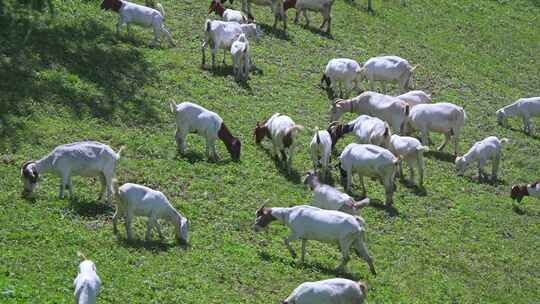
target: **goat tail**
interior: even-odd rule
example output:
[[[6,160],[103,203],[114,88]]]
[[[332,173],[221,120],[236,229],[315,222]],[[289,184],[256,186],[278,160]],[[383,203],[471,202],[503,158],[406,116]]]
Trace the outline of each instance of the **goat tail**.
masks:
[[[116,199],[120,198],[119,197],[119,183],[117,179],[115,178],[114,177],[112,183],[113,193],[113,197]]]
[[[295,124],[295,125],[287,129],[286,133],[289,133],[294,132],[293,134],[297,132],[302,131],[304,130],[304,126],[303,125]]]
[[[123,145],[119,148],[118,152],[116,152],[116,156],[117,160],[120,159],[121,155],[121,153],[126,147],[127,146]]]
[[[416,147],[417,152],[424,152],[429,151],[429,150],[428,146],[425,146],[421,145]]]
[[[210,19],[206,19],[205,24],[205,30],[206,32],[210,32],[211,28],[211,21]]]
[[[155,9],[159,11],[158,12],[162,15],[163,19],[165,19],[165,11],[162,5],[160,4],[162,3],[157,3]]]
[[[87,259],[83,253],[79,251],[76,252],[78,258],[79,258],[81,262],[85,260],[87,260]]]
[[[385,126],[385,131],[383,135],[383,137],[388,138],[391,136],[391,130],[389,125],[386,121],[384,124]]]
[[[413,66],[410,71],[412,73],[418,68],[422,66],[419,64],[414,66]]]
[[[316,142],[318,144],[322,143],[321,142],[319,134],[319,128],[317,127],[315,128]]]
[[[358,281],[358,285],[364,295],[366,295],[368,290],[368,286],[367,283],[360,281]]]
[[[176,111],[177,105],[175,101],[171,100],[169,102],[171,113],[173,113],[173,115]]]
[[[509,139],[507,138],[502,138],[501,140],[500,138],[500,143],[503,144],[510,142],[509,141]]]
[[[358,210],[363,208],[369,206],[370,202],[371,201],[367,198],[364,199],[360,201],[354,201],[351,197],[351,201],[355,210]]]
[[[345,101],[345,99],[343,99],[337,98],[332,101],[332,106],[334,107],[339,103]]]

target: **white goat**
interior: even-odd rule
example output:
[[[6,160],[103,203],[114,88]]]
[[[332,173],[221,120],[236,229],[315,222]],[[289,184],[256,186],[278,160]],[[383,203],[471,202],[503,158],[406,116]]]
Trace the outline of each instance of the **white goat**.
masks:
[[[75,291],[74,290],[75,303],[80,304],[95,304],[97,300],[97,296],[100,290],[101,285],[101,281],[96,271],[95,265],[92,261],[88,260],[80,253],[77,254],[82,260],[78,268],[78,274],[73,283]]]
[[[415,105],[421,104],[432,103],[432,101],[431,96],[420,90],[413,90],[401,95],[395,97],[402,100],[408,104],[412,107],[417,106]]]
[[[525,132],[530,135],[533,133],[533,126],[531,122],[531,117],[540,117],[540,97],[533,97],[531,98],[522,98],[511,104],[500,109],[496,112],[498,123],[506,127],[509,123],[507,121],[508,117],[515,116],[522,118],[524,131]]]
[[[217,160],[218,158],[215,148],[215,142],[218,138],[222,140],[231,156],[233,160],[238,161],[240,158],[241,146],[241,142],[231,134],[229,130],[225,125],[222,118],[214,112],[208,110],[199,105],[188,102],[177,104],[171,100],[170,104],[171,112],[175,114],[177,131],[175,137],[178,148],[181,154],[185,154],[187,145],[186,138],[189,133],[197,133],[206,138],[206,152],[208,159]]]
[[[146,241],[151,240],[151,231],[153,227],[156,228],[160,238],[163,239],[163,235],[161,229],[158,219],[162,219],[169,222],[173,225],[177,241],[181,244],[188,244],[188,235],[189,223],[187,219],[171,205],[168,199],[163,193],[138,184],[126,183],[116,190],[118,200],[115,213],[113,217],[113,225],[114,233],[118,235],[117,223],[119,215],[125,219],[126,232],[128,240],[133,240],[133,234],[131,226],[134,216],[139,216],[148,217],[148,221],[146,235]]]
[[[250,68],[250,64],[249,43],[245,35],[246,34],[240,34],[238,38],[234,41],[231,47],[231,53],[233,60],[233,71],[237,79],[246,80],[248,79],[249,72]]]
[[[214,12],[221,17],[223,21],[243,23],[245,23],[248,21],[246,17],[241,11],[234,10],[230,9],[226,9],[222,4],[222,3],[217,0],[212,0],[211,4],[209,8],[209,13]]]
[[[414,171],[413,169],[416,164],[419,175],[419,186],[423,187],[424,167],[423,153],[428,149],[422,145],[418,139],[412,137],[404,136],[392,135],[390,139],[389,145],[389,149],[394,155],[398,157],[399,161],[399,176],[403,177],[402,161],[405,160],[407,163],[409,169],[409,173],[411,181],[414,181]]]
[[[163,32],[168,39],[172,46],[176,46],[176,44],[172,38],[171,35],[164,25],[164,15],[156,9],[122,0],[104,0],[101,4],[101,9],[107,10],[111,9],[119,14],[119,19],[116,28],[119,35],[121,26],[125,24],[127,25],[128,35],[130,35],[130,23],[134,23],[144,27],[152,27],[154,31],[154,41],[152,42],[152,46],[156,45],[160,40],[160,36]]]
[[[362,71],[363,75],[368,81],[371,91],[375,90],[373,86],[375,81],[379,81],[382,82],[384,92],[386,92],[386,82],[398,82],[399,88],[402,93],[409,88],[413,74],[417,66],[411,66],[408,61],[397,56],[382,56],[371,58],[364,63],[362,67]]]
[[[491,177],[492,181],[496,181],[500,161],[502,154],[501,148],[504,143],[508,142],[508,139],[504,138],[499,140],[496,136],[491,136],[475,143],[466,154],[461,157],[459,157],[455,160],[456,170],[458,171],[458,175],[462,176],[468,165],[472,162],[477,162],[478,172],[478,178],[480,181],[485,178],[485,174],[483,168],[488,160],[492,160],[492,173]]]
[[[351,280],[340,278],[334,278],[320,281],[303,283],[296,288],[281,304],[343,304],[347,303],[362,304],[367,296],[367,285],[361,281],[357,282]]]
[[[283,27],[285,32],[287,29],[287,17],[284,8],[283,0],[242,0],[242,11],[246,13],[249,19],[253,20],[255,19],[251,12],[251,4],[262,6],[266,6],[270,7],[272,12],[274,16],[274,21],[273,28],[275,29],[279,20],[283,21]]]
[[[340,97],[348,96],[351,91],[356,88],[356,89],[360,90],[361,72],[360,74],[361,69],[360,65],[354,60],[346,58],[337,58],[329,60],[321,79],[321,87],[325,81],[327,88],[331,88],[333,96],[335,96],[339,86]]]
[[[334,101],[330,110],[330,122],[338,121],[343,114],[348,112],[352,113],[363,114],[379,118],[387,122],[394,132],[402,133],[402,129],[410,110],[410,106],[405,102],[395,97],[374,92],[367,91],[355,97],[348,99],[339,99]]]
[[[292,167],[292,162],[294,153],[294,149],[296,145],[296,140],[299,131],[303,131],[304,127],[295,123],[290,117],[279,113],[274,113],[269,119],[262,123],[257,122],[254,132],[256,144],[259,144],[265,136],[272,140],[272,156],[279,158],[278,151],[280,151],[282,160],[287,162],[287,168],[289,173],[291,173]]]
[[[60,200],[64,198],[64,190],[67,186],[71,198],[73,196],[73,187],[71,181],[71,176],[99,177],[102,185],[102,191],[99,199],[103,198],[106,193],[107,203],[111,203],[111,195],[113,190],[112,185],[116,167],[118,161],[123,147],[116,153],[107,145],[97,142],[88,141],[86,142],[77,142],[56,147],[51,153],[37,161],[29,161],[24,163],[21,168],[21,174],[24,185],[23,195],[31,195],[38,181],[40,174],[49,172],[54,173],[63,179],[60,185],[59,196]]]
[[[294,21],[297,24],[299,17],[300,13],[303,13],[306,22],[306,26],[309,26],[309,21],[306,10],[320,12],[323,18],[323,22],[320,27],[321,31],[326,23],[327,26],[326,33],[329,34],[331,33],[331,11],[334,0],[284,0],[284,10],[286,11],[289,9],[294,7],[296,10],[296,15]]]
[[[454,146],[454,156],[459,156],[459,138],[461,130],[465,123],[466,117],[466,113],[463,108],[451,103],[436,103],[432,104],[420,104],[412,108],[405,124],[405,134],[409,134],[418,129],[421,133],[422,145],[429,145],[429,131],[443,133],[445,136],[445,140],[438,148],[439,152],[443,149],[453,136]]]
[[[337,141],[345,135],[352,132],[355,136],[357,143],[364,144],[371,144],[383,147],[388,147],[390,138],[392,134],[389,125],[385,122],[378,118],[365,115],[360,115],[355,119],[344,125],[336,122],[332,123],[329,128],[333,147],[337,142]]]
[[[202,64],[205,65],[206,61],[206,49],[210,44],[211,48],[212,62],[212,69],[215,65],[215,56],[220,48],[224,50],[223,64],[225,64],[225,53],[230,50],[232,45],[238,36],[244,33],[249,38],[254,37],[256,41],[259,41],[262,33],[259,27],[255,24],[239,24],[236,22],[228,22],[216,20],[206,20],[205,27],[205,37],[202,46]]]
[[[330,173],[330,169],[329,167],[331,159],[332,145],[332,140],[329,132],[326,130],[319,131],[317,128],[310,144],[310,155],[313,163],[314,171],[315,173],[320,166],[321,168],[321,173],[324,178],[327,178]]]
[[[378,146],[367,144],[360,144],[352,143],[345,147],[340,156],[340,169],[342,178],[346,178],[346,189],[349,194],[352,189],[352,182],[353,174],[357,172],[360,177],[362,189],[362,196],[366,196],[366,192],[364,184],[364,176],[379,178],[385,189],[385,203],[390,206],[393,202],[393,194],[396,188],[394,183],[395,173],[395,167],[398,160],[390,151]]]
[[[335,210],[347,213],[353,215],[358,215],[359,210],[369,204],[369,199],[365,199],[357,202],[347,194],[340,191],[329,185],[321,184],[317,176],[314,172],[308,172],[304,180],[304,184],[310,188],[313,193],[311,205],[322,209],[331,210]]]
[[[287,208],[266,208],[262,207],[257,210],[255,223],[253,227],[255,231],[260,231],[273,221],[276,220],[290,229],[290,234],[284,241],[293,258],[296,258],[296,253],[290,245],[291,241],[302,239],[302,250],[300,262],[304,262],[306,244],[309,239],[332,244],[338,243],[341,251],[342,257],[341,264],[337,267],[338,271],[346,271],[346,266],[349,260],[349,249],[352,246],[358,256],[365,260],[369,265],[371,273],[375,275],[376,273],[372,260],[368,253],[365,243],[365,222],[360,216],[353,216],[339,211],[327,210],[304,205]]]

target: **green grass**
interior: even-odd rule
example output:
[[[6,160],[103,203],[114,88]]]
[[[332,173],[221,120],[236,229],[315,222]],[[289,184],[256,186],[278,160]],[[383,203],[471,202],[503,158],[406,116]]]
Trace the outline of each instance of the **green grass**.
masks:
[[[259,43],[252,43],[252,55],[259,70],[245,86],[235,83],[229,66],[214,72],[200,67],[200,45],[208,1],[162,1],[168,15],[166,22],[179,46],[150,49],[151,31],[133,27],[134,38],[114,35],[116,15],[99,11],[99,1],[56,1],[56,17],[29,20],[23,11],[14,11],[13,1],[4,2],[5,15],[0,17],[0,262],[0,303],[63,303],[72,302],[72,284],[78,262],[75,254],[78,249],[95,262],[103,283],[100,303],[279,303],[301,282],[343,276],[369,283],[369,303],[537,303],[540,299],[540,205],[532,198],[514,206],[508,196],[510,184],[538,179],[540,138],[523,135],[520,121],[512,120],[510,130],[497,126],[494,110],[521,97],[540,95],[540,3],[536,0],[494,1],[411,1],[403,8],[396,1],[374,1],[375,14],[366,13],[364,1],[336,0],[333,12],[333,39],[299,25],[290,24],[288,39],[264,26],[266,37]],[[263,120],[275,112],[287,114],[310,129],[327,125],[328,98],[317,84],[329,58],[348,57],[362,61],[379,54],[396,54],[420,65],[413,85],[432,94],[436,102],[453,102],[466,108],[468,118],[461,143],[462,152],[476,141],[493,134],[513,140],[506,146],[498,184],[481,184],[471,179],[475,170],[469,170],[465,177],[456,177],[452,163],[433,157],[426,158],[426,196],[420,196],[400,183],[395,198],[396,216],[372,207],[361,211],[368,224],[368,246],[379,275],[371,275],[366,264],[355,257],[350,261],[348,274],[335,274],[340,255],[335,246],[309,242],[306,265],[296,265],[281,241],[288,231],[275,223],[265,233],[255,234],[251,229],[255,209],[267,199],[270,206],[288,206],[309,203],[310,195],[299,179],[311,165],[307,150],[312,131],[301,135],[301,146],[294,163],[296,174],[285,176],[268,155],[269,141],[256,148],[251,133],[257,120]],[[103,141],[115,148],[127,145],[116,175],[120,182],[136,182],[162,191],[191,221],[190,248],[184,250],[174,244],[172,228],[167,226],[167,242],[144,243],[145,220],[137,219],[135,229],[139,242],[125,243],[123,226],[120,241],[112,234],[112,210],[96,200],[100,183],[90,179],[74,178],[75,199],[58,200],[59,178],[45,175],[34,201],[20,199],[19,165],[26,160],[40,158],[57,145],[87,139]],[[204,139],[190,135],[187,158],[175,155],[174,120],[168,109],[168,100],[197,102],[221,115],[233,133],[243,141],[242,162],[231,162],[223,144],[218,144],[219,163],[208,163],[204,156]],[[369,197],[383,199],[383,190],[376,182],[368,182]],[[267,9],[254,8],[260,23],[273,24]],[[311,13],[312,25],[319,26],[321,17]],[[23,42],[28,26],[33,26],[27,41]],[[350,138],[339,144],[343,148]]]

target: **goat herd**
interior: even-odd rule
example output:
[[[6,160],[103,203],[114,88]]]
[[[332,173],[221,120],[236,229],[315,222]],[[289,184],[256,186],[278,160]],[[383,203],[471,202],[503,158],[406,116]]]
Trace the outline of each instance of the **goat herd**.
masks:
[[[363,176],[379,179],[385,188],[385,204],[392,205],[396,174],[403,177],[402,160],[407,163],[412,181],[415,166],[419,174],[418,185],[423,188],[424,170],[423,154],[430,142],[429,132],[443,133],[446,139],[437,149],[441,151],[452,138],[457,173],[462,175],[469,164],[477,163],[479,179],[488,178],[482,169],[489,159],[494,163],[490,178],[496,181],[502,145],[509,140],[491,136],[474,144],[464,156],[459,156],[459,136],[466,120],[466,114],[462,107],[449,103],[432,103],[430,96],[421,91],[411,91],[396,97],[373,92],[373,82],[398,82],[401,93],[408,89],[415,69],[405,60],[396,56],[382,56],[369,59],[362,66],[353,60],[341,58],[329,60],[321,80],[333,94],[347,95],[365,79],[369,82],[370,90],[350,99],[336,99],[331,104],[329,127],[325,130],[316,130],[309,147],[314,170],[307,173],[304,183],[313,191],[312,206],[297,206],[289,208],[267,208],[263,205],[256,211],[255,230],[260,231],[275,220],[291,229],[285,243],[292,256],[297,257],[290,241],[301,240],[301,262],[304,260],[306,243],[309,239],[338,245],[343,258],[337,270],[346,271],[350,248],[368,264],[371,272],[376,275],[375,267],[365,244],[365,221],[358,215],[359,209],[369,204],[369,200],[356,201],[350,196],[324,183],[331,175],[331,160],[337,141],[349,133],[354,134],[355,142],[347,145],[338,158],[338,166],[347,192],[351,193],[353,174],[360,175],[363,197],[366,193]],[[41,173],[54,173],[62,178],[58,195],[63,199],[65,187],[73,195],[71,176],[98,176],[102,185],[101,195],[110,203],[116,197],[116,211],[113,217],[114,232],[118,235],[117,224],[118,217],[124,218],[128,241],[134,238],[131,226],[134,216],[148,217],[146,240],[150,239],[153,227],[163,239],[159,219],[172,223],[178,243],[188,243],[189,220],[174,208],[163,193],[144,186],[130,183],[117,187],[113,179],[122,148],[117,152],[100,142],[79,142],[59,146],[40,160],[25,162],[20,169],[24,185],[23,196],[32,195]],[[316,10],[322,13],[329,32],[331,23],[330,12],[333,0],[244,0],[243,9],[248,14],[224,8],[221,2],[213,0],[210,8],[226,21],[206,21],[203,51],[209,44],[212,48],[212,64],[219,48],[232,51],[237,76],[246,78],[249,67],[248,44],[246,36],[260,37],[260,30],[254,24],[245,22],[252,19],[250,3],[271,6],[276,21],[282,20],[286,29],[286,9],[294,7],[308,20],[305,10]],[[187,102],[176,104],[171,102],[170,109],[176,116],[176,143],[181,154],[186,152],[186,138],[189,133],[196,133],[206,138],[206,153],[209,159],[216,159],[215,141],[219,138],[225,145],[233,160],[240,160],[241,141],[233,136],[219,115],[196,104]],[[337,278],[316,282],[306,282],[297,287],[283,303],[363,303],[367,290],[366,283]],[[263,122],[257,122],[254,132],[256,145],[266,138],[272,141],[272,155],[284,162],[290,172],[299,134],[305,128],[286,115],[275,113]],[[161,4],[154,4],[155,9],[120,0],[104,0],[100,7],[114,10],[120,14],[118,25],[133,23],[154,27],[155,43],[162,32],[174,43],[169,32],[163,25],[164,11]],[[76,300],[80,303],[94,303],[101,284],[94,264],[83,257],[74,283]],[[526,133],[532,134],[531,116],[540,116],[540,97],[521,99],[497,111],[496,118],[500,124],[506,125],[508,116],[522,117]],[[511,190],[511,197],[519,201],[526,195],[540,196],[540,184],[527,185],[514,185]],[[360,114],[357,118],[345,124],[338,122],[344,113]],[[416,131],[421,132],[421,140],[407,136]]]

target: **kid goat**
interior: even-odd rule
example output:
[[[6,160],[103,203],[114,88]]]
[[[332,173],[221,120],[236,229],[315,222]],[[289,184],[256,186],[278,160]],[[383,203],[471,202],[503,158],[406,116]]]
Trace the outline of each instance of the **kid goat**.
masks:
[[[404,159],[406,161],[409,169],[409,173],[411,181],[414,181],[414,171],[413,169],[416,164],[419,174],[419,186],[422,187],[423,185],[424,169],[423,152],[427,150],[427,147],[423,146],[418,139],[411,137],[405,136],[391,135],[388,148],[394,155],[398,157],[399,161],[399,176],[403,178],[403,174],[402,163]]]
[[[70,197],[73,197],[73,187],[71,181],[71,176],[76,176],[99,177],[102,185],[102,191],[99,199],[103,198],[106,193],[107,203],[111,203],[111,195],[113,192],[113,180],[117,163],[119,161],[122,148],[116,153],[107,145],[97,142],[88,141],[86,142],[77,142],[56,147],[51,153],[37,161],[27,161],[21,167],[21,175],[24,185],[23,195],[31,195],[39,179],[40,174],[49,172],[54,173],[62,178],[60,186],[59,195],[60,199],[64,199],[64,188],[68,187]]]
[[[487,177],[485,173],[484,174],[483,168],[488,160],[492,160],[492,173],[491,177],[492,181],[497,181],[497,174],[501,157],[501,146],[509,140],[505,138],[499,140],[496,136],[490,136],[481,141],[475,143],[466,154],[461,157],[459,157],[455,160],[456,170],[458,171],[458,175],[463,175],[468,165],[473,162],[477,162],[478,170],[478,178],[480,181]]]
[[[231,53],[233,60],[233,71],[237,79],[243,80],[247,80],[249,74],[250,66],[249,43],[245,35],[246,34],[240,34],[237,39],[233,43],[231,47]]]
[[[304,262],[306,244],[309,239],[332,244],[338,243],[342,256],[341,264],[337,267],[338,271],[346,271],[346,266],[349,260],[349,252],[351,245],[358,256],[365,260],[369,265],[371,273],[375,275],[376,273],[372,260],[368,253],[365,243],[365,222],[361,217],[348,215],[342,212],[321,209],[309,206],[297,206],[289,208],[266,208],[263,206],[257,210],[255,223],[253,227],[256,232],[261,231],[273,221],[276,220],[290,229],[290,233],[288,237],[283,240],[293,258],[296,258],[296,253],[289,242],[300,239],[302,242],[302,248],[300,262]]]
[[[222,118],[217,114],[202,107],[203,106],[188,102],[177,104],[171,100],[170,106],[171,110],[176,116],[176,124],[177,130],[175,136],[178,148],[181,154],[185,153],[187,145],[186,138],[189,133],[197,133],[206,138],[206,154],[209,159],[217,160],[218,158],[215,148],[215,142],[218,138],[222,140],[231,156],[233,160],[237,161],[240,159],[241,145],[240,140],[234,137],[224,123]]]
[[[420,104],[432,103],[432,101],[431,96],[420,90],[414,90],[398,96],[395,97],[399,99],[400,99],[408,104],[412,107],[417,105]]]
[[[511,198],[519,203],[523,198],[525,196],[531,196],[540,199],[540,181],[537,181],[531,184],[518,184],[513,186],[511,190]]]
[[[348,96],[351,91],[355,88],[360,89],[359,85],[361,80],[361,66],[354,60],[346,58],[336,58],[330,60],[326,66],[325,71],[322,76],[320,84],[326,83],[326,87],[331,89],[332,95],[336,96],[337,90],[339,85],[340,98],[344,95]]]
[[[367,295],[367,285],[361,281],[357,282],[351,280],[340,278],[335,278],[314,282],[305,282],[298,286],[281,304],[337,304],[346,303],[363,304]]]
[[[230,9],[226,9],[220,2],[216,0],[212,0],[211,4],[210,5],[208,14],[209,13],[214,12],[221,17],[223,21],[236,22],[241,23],[245,23],[248,21],[246,17],[239,11]]]
[[[133,233],[131,227],[132,221],[134,216],[141,216],[148,217],[148,221],[146,235],[146,240],[149,241],[151,237],[151,231],[153,227],[156,228],[160,238],[163,239],[163,237],[158,219],[163,219],[173,224],[175,228],[176,239],[181,244],[187,244],[189,223],[187,219],[172,206],[167,198],[163,193],[138,184],[126,183],[117,189],[116,193],[118,197],[118,201],[116,211],[113,217],[113,225],[114,233],[118,234],[117,224],[118,216],[124,217],[125,221],[126,231],[128,240],[133,240]]]
[[[388,147],[391,135],[392,135],[388,124],[380,119],[366,115],[360,115],[355,119],[344,125],[337,122],[332,123],[329,128],[332,140],[332,146],[335,146],[338,140],[348,133],[353,132],[356,138],[356,143],[379,145],[377,146]]]
[[[123,24],[127,25],[128,34],[130,34],[130,23],[134,23],[144,27],[152,27],[154,31],[154,40],[151,45],[153,46],[160,41],[160,36],[163,32],[168,39],[172,46],[176,45],[169,32],[164,25],[164,15],[156,9],[121,0],[104,0],[101,4],[101,9],[108,10],[110,9],[119,14],[119,17],[117,25],[117,34],[120,34],[120,29]]]
[[[281,154],[282,161],[287,162],[287,167],[289,174],[292,169],[292,163],[296,139],[298,132],[304,129],[304,127],[295,123],[290,117],[279,113],[275,113],[267,120],[262,123],[257,122],[254,132],[255,140],[256,144],[260,144],[265,137],[269,138],[272,142],[272,156],[276,157],[279,161],[278,150]]]
[[[77,253],[81,261],[78,268],[78,274],[73,283],[75,291],[74,292],[75,302],[78,304],[95,304],[97,300],[97,296],[99,292],[101,286],[101,282],[100,278],[97,273],[95,265],[92,261],[88,260],[79,252]]]
[[[509,123],[507,121],[508,117],[515,116],[522,118],[524,131],[525,132],[530,135],[533,133],[533,126],[531,122],[531,117],[540,117],[540,97],[534,97],[532,98],[522,98],[511,104],[500,109],[496,112],[498,123],[506,127]]]
[[[326,130],[320,131],[317,128],[310,144],[310,151],[312,162],[313,162],[314,172],[318,172],[317,171],[320,165],[321,169],[321,172],[324,179],[328,176],[330,172],[329,167],[331,159],[332,146],[332,141],[330,133]]]

